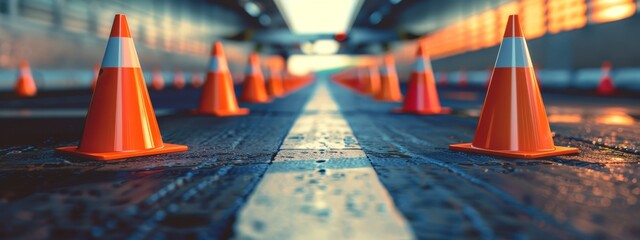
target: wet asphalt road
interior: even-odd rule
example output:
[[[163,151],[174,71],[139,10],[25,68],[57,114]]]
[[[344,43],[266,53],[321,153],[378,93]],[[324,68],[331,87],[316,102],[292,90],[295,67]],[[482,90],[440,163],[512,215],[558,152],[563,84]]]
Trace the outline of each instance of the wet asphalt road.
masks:
[[[448,144],[471,141],[484,95],[481,90],[467,91],[448,89],[441,91],[442,105],[454,108],[454,114],[446,116],[420,116],[391,114],[389,110],[399,104],[377,102],[331,84],[330,89],[344,117],[399,211],[407,220],[418,239],[632,239],[640,237],[640,202],[639,166],[638,162],[640,99],[605,98],[585,95],[568,97],[555,93],[543,95],[550,117],[557,145],[579,147],[581,154],[533,160],[517,160],[459,153],[447,149]],[[131,159],[113,162],[98,162],[56,155],[53,148],[76,144],[82,132],[83,116],[43,117],[0,117],[0,216],[0,238],[180,238],[231,238],[238,213],[269,166],[314,89],[314,85],[265,105],[244,105],[252,110],[251,116],[220,118],[190,115],[189,110],[196,106],[199,96],[198,89],[152,91],[151,95],[165,142],[189,145],[189,152]],[[47,94],[31,99],[2,98],[0,110],[37,109],[85,109],[90,100],[90,92],[76,91],[62,94]]]

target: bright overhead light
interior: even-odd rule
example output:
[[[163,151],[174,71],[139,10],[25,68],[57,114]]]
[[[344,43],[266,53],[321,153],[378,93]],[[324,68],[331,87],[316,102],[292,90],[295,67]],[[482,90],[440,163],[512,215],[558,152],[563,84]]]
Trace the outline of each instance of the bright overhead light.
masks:
[[[270,24],[271,22],[271,18],[267,15],[261,15],[259,18],[259,22],[264,26],[266,26]]]
[[[329,34],[343,32],[348,32],[362,4],[363,0],[276,0],[275,2],[278,7],[291,31],[297,34]]]
[[[381,13],[376,11],[377,12],[372,13],[369,18],[371,24],[375,24],[373,25],[380,23],[383,17]]]
[[[298,75],[303,75],[313,71],[319,71],[332,69],[345,67],[353,65],[354,61],[352,57],[347,55],[292,55],[287,62],[287,68],[290,73]]]
[[[314,53],[322,55],[326,55],[333,54],[337,53],[340,47],[340,45],[337,41],[328,39],[324,39],[322,40],[317,40],[313,45],[313,49]]]
[[[244,10],[250,15],[254,17],[258,16],[261,12],[261,10],[259,6],[256,3],[249,1],[244,4]]]
[[[314,46],[313,43],[309,42],[305,42],[300,45],[301,51],[306,54],[313,54],[314,50]]]

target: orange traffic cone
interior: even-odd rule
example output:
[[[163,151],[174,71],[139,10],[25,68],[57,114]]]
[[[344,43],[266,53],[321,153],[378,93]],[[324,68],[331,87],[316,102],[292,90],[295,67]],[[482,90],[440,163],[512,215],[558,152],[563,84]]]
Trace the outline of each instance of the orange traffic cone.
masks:
[[[198,112],[201,114],[209,114],[217,116],[232,116],[245,115],[249,113],[249,109],[239,107],[237,102],[232,79],[227,63],[222,44],[221,42],[216,42],[212,48],[210,65],[202,92]]]
[[[19,72],[18,77],[16,81],[14,92],[19,96],[24,97],[30,97],[35,96],[37,92],[37,88],[34,80],[32,76],[29,64],[27,61],[21,61],[19,65]]]
[[[284,93],[282,74],[284,67],[284,61],[281,56],[273,57],[268,61],[269,72],[269,78],[266,84],[266,86],[269,96],[276,97],[280,97],[284,96],[285,92]]]
[[[402,101],[402,95],[400,89],[399,82],[395,66],[395,61],[392,54],[387,54],[384,58],[384,65],[381,69],[381,83],[380,90],[374,95],[374,99],[379,101],[398,102]]]
[[[365,67],[365,71],[368,73],[362,87],[362,92],[365,94],[372,96],[375,94],[380,91],[380,75],[379,71],[377,67],[373,65],[369,65],[371,66]]]
[[[201,74],[194,72],[191,75],[191,84],[193,88],[198,88],[202,86],[203,82],[203,80]]]
[[[467,87],[468,85],[468,78],[466,70],[462,69],[459,73],[458,86],[461,87]]]
[[[509,157],[526,158],[535,158],[574,153],[580,151],[575,148],[559,147],[554,145],[545,109],[537,83],[526,42],[519,23],[518,15],[510,15],[508,21],[507,26],[500,49],[475,134],[473,143],[453,144],[448,147],[453,150]]]
[[[155,68],[152,73],[151,88],[154,90],[159,91],[163,89],[164,87],[164,80],[162,71],[159,70],[161,69]]]
[[[189,150],[186,146],[163,143],[161,135],[154,112],[146,87],[142,71],[130,33],[125,15],[116,14],[110,37],[102,63],[102,71],[99,76],[86,119],[82,137],[78,146],[58,148],[58,151],[84,157],[100,160],[110,160],[183,151]]]
[[[184,74],[181,70],[177,69],[176,70],[174,73],[174,78],[173,83],[175,88],[178,89],[182,89],[184,88],[186,84],[186,80],[185,79]]]
[[[245,102],[254,103],[266,103],[271,101],[267,93],[266,89],[263,75],[260,66],[259,61],[259,57],[257,53],[252,53],[250,56],[246,71],[242,89],[241,101]]]
[[[395,109],[392,111],[399,113],[410,113],[422,115],[443,114],[451,113],[451,109],[441,107],[439,100],[433,72],[429,56],[426,53],[423,48],[422,44],[418,44],[417,56],[408,86],[408,90],[402,108]]]
[[[615,87],[613,83],[613,81],[611,77],[611,70],[612,66],[610,62],[609,61],[605,61],[602,65],[602,77],[597,88],[597,93],[600,95],[612,95],[615,91]]]
[[[92,92],[93,91],[94,91],[96,86],[98,77],[99,75],[100,70],[100,66],[99,64],[95,64],[93,70],[92,82],[90,87]]]

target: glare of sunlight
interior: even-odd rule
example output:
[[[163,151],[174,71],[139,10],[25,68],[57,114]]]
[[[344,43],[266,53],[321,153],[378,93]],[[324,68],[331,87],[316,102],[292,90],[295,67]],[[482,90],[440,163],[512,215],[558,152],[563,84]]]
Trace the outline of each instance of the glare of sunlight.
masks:
[[[345,55],[293,55],[288,59],[287,66],[288,70],[293,74],[298,75],[303,75],[309,73],[309,72],[325,70],[349,66],[353,64],[353,60],[351,56]]]
[[[298,34],[310,34],[333,33],[347,32],[351,26],[362,4],[362,0],[276,0],[275,2],[280,11],[285,18],[286,23],[292,32]]]

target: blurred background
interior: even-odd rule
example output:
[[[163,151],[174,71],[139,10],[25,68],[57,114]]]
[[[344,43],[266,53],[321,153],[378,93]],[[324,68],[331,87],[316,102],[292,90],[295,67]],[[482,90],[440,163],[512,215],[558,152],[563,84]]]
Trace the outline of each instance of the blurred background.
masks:
[[[114,14],[126,13],[147,82],[153,69],[161,70],[169,82],[176,70],[185,71],[188,80],[192,74],[204,74],[212,42],[222,40],[235,80],[240,80],[249,52],[256,51],[266,57],[276,55],[285,57],[289,72],[296,74],[381,63],[380,56],[388,51],[395,56],[400,79],[406,82],[418,40],[424,41],[432,57],[437,80],[455,86],[461,81],[468,82],[469,86],[484,86],[495,60],[508,15],[520,14],[529,49],[543,90],[591,90],[597,87],[603,74],[601,66],[606,62],[612,66],[611,78],[618,89],[634,93],[640,91],[640,50],[637,45],[640,34],[639,1],[633,0],[354,0],[240,0],[234,1],[214,0],[0,0],[0,91],[9,91],[14,87],[19,61],[29,60],[39,90],[86,88],[92,83],[94,66],[101,62]]]

